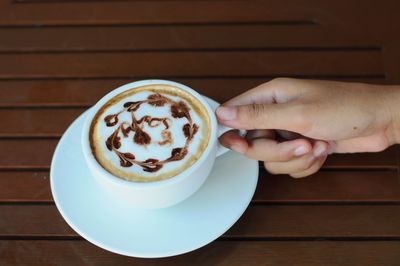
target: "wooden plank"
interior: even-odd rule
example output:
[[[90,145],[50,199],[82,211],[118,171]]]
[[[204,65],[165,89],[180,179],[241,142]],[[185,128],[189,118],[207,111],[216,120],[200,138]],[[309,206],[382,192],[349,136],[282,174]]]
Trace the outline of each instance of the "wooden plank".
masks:
[[[61,133],[65,131],[69,124],[73,122],[86,108],[76,108],[72,109],[52,109],[48,110],[38,109],[33,109],[29,110],[25,109],[20,109],[10,110],[0,109],[0,115],[6,115],[5,119],[3,120],[7,126],[2,128],[8,128],[8,130],[1,132],[0,135],[7,136],[32,136],[31,132],[37,132],[32,135],[41,136],[60,136]],[[19,123],[25,124],[23,126]]]
[[[0,206],[0,211],[1,215],[0,222],[4,228],[2,233],[0,235],[6,236],[15,235],[47,235],[45,236],[58,235],[71,236],[76,234],[66,223],[63,219],[54,205],[21,205],[17,206],[11,205]]]
[[[399,71],[396,70],[400,68],[400,39],[395,40],[397,41],[393,41],[389,44],[385,46],[384,63],[385,61],[385,72],[387,76],[388,80],[390,80],[391,83],[396,84],[400,84],[400,75]]]
[[[274,176],[270,175],[265,170],[261,171],[256,192],[252,202],[257,203],[304,202],[352,202],[384,202],[389,203],[396,202],[400,202],[400,181],[396,171],[388,171],[384,170],[376,171],[339,171],[341,172],[321,171],[314,175],[304,179],[298,180],[285,175]],[[50,190],[49,175],[49,171],[38,171],[0,171],[0,187],[2,188],[0,196],[0,202],[52,202],[52,198]]]
[[[0,171],[0,186],[1,190],[0,197],[0,202],[51,202],[53,201],[50,188],[50,176],[49,171],[40,171],[29,170],[25,171]]]
[[[100,98],[113,89],[121,85],[134,81],[131,79],[97,79],[93,80],[0,80],[0,107],[16,106],[20,107],[24,106],[28,107],[37,106],[81,106],[88,107],[92,105]],[[174,78],[172,79],[187,85],[193,88],[202,94],[212,98],[221,103],[254,87],[268,81],[269,78],[242,78],[236,79],[224,78],[206,79]],[[343,76],[341,78],[335,77],[336,80],[347,81],[357,81],[375,83],[385,83],[385,79],[380,79],[370,77],[358,78]]]
[[[221,265],[232,266],[241,265],[256,266],[263,265],[267,266],[272,265],[339,265],[343,266],[364,265],[397,265],[400,260],[399,250],[400,246],[400,241],[275,241],[215,241],[204,247],[192,252],[183,255],[159,259],[143,259],[121,256],[101,249],[85,241],[66,240],[62,241],[36,240],[16,240],[12,241],[0,240],[0,264],[5,265],[13,265],[17,264],[30,265],[84,265],[88,264],[101,265],[170,265],[174,266],[181,265]]]
[[[0,146],[3,153],[8,155],[6,156],[0,156],[0,169],[7,169],[44,168],[49,168],[51,159],[58,140],[57,138],[6,138],[4,139],[0,139]],[[325,167],[330,168],[361,168],[365,169],[372,168],[398,168],[398,157],[397,146],[394,146],[380,153],[343,154],[330,156],[325,164]]]
[[[10,0],[14,3],[18,3],[16,4],[23,3],[55,3],[59,2],[64,3],[72,2],[76,3],[89,2],[104,2],[115,1],[113,0]],[[134,2],[139,1],[141,0],[118,0],[114,2]],[[171,1],[169,0],[151,0],[156,2]],[[190,1],[210,1],[208,0],[187,0]],[[216,1],[225,1],[223,0],[213,0]]]
[[[92,105],[103,96],[110,91],[119,86],[136,80],[129,79],[97,79],[95,80],[0,80],[0,106],[88,106]],[[220,102],[224,102],[230,98],[262,83],[268,80],[264,78],[232,79],[221,78],[213,79],[189,79],[185,78],[175,79],[172,80],[188,85],[202,94],[212,98]],[[222,91],[227,93],[220,93]]]
[[[88,107],[60,107],[58,108],[8,108],[0,109],[0,124],[5,126],[0,127],[0,137],[12,137],[21,136],[36,137],[51,136],[60,137],[70,124],[85,111]],[[217,90],[212,93],[215,94],[224,94]]]
[[[0,136],[36,136],[60,136],[75,119],[84,112],[88,108],[53,108],[51,109],[0,109],[0,124],[7,125],[0,128]]]
[[[0,168],[6,169],[10,168],[12,169],[17,168],[21,169],[30,168],[50,168],[51,159],[57,143],[58,143],[58,139],[29,139],[26,138],[22,139],[6,139],[0,140],[0,146],[3,153],[8,156],[0,156]]]
[[[252,76],[307,75],[383,75],[382,59],[380,51],[305,51],[301,52],[295,51],[285,52],[272,51],[262,52],[237,52],[173,52],[139,53],[130,52],[124,53],[83,53],[39,54],[0,54],[0,78],[32,78],[55,77],[59,78],[76,77],[85,78],[108,77],[137,77],[150,76],[154,77],[177,76]]]
[[[266,237],[271,238],[316,237],[341,237],[350,237],[354,238],[361,237],[400,237],[400,205],[293,205],[251,205],[245,213],[233,227],[223,235],[227,237]],[[65,222],[54,205],[8,205],[2,204],[0,208],[0,237],[49,237],[72,236],[77,235]]]
[[[56,3],[16,4],[12,5],[9,0],[1,0],[0,5],[0,25],[14,26],[29,25],[71,25],[100,25],[155,24],[164,23],[168,24],[197,23],[218,23],[259,22],[296,22],[313,24],[313,11],[300,4],[290,8],[284,3],[277,1],[269,2],[259,1],[249,5],[247,1],[149,1],[143,1],[125,2],[121,1],[99,2],[95,4],[89,2],[79,3]]]
[[[334,154],[328,157],[327,161],[325,163],[326,168],[334,169],[339,168],[362,168],[366,167],[369,168],[382,167],[393,168],[391,167],[398,168],[399,166],[399,145],[395,145],[390,147],[381,153],[365,153],[343,154]],[[355,162],[361,162],[359,163],[353,163]]]
[[[386,205],[382,206],[376,205],[349,205],[345,206],[341,205],[334,205],[330,206],[324,205],[281,205],[283,206],[271,205],[267,206],[261,205],[256,205],[248,208],[245,213],[239,220],[225,235],[235,237],[312,237],[397,237],[400,233],[400,229],[398,225],[400,221],[400,215],[396,215],[400,209],[400,205]]]
[[[131,2],[123,1],[95,2],[95,4],[91,1],[79,3],[73,2],[22,4],[11,4],[9,0],[1,0],[0,5],[0,25],[11,25],[15,26],[26,25],[123,25],[131,24],[178,23],[221,23],[244,22],[267,22],[274,23],[278,22],[331,24],[338,25],[346,29],[353,24],[361,26],[369,20],[378,25],[388,25],[396,16],[398,8],[398,2],[394,0],[385,1],[385,4],[377,5],[375,1],[363,1],[364,8],[360,10],[358,1],[345,2],[300,0],[295,2],[274,0],[266,1],[254,1],[251,5],[246,1],[135,1]]]
[[[313,175],[303,179],[294,179],[287,175],[270,175],[265,170],[261,170],[256,192],[253,198],[253,202],[400,202],[400,180],[397,171],[321,171]]]
[[[218,49],[222,50],[237,49],[241,50],[252,49],[287,49],[296,50],[315,49],[350,50],[359,49],[380,50],[381,39],[361,34],[356,31],[345,31],[334,28],[318,27],[311,25],[245,25],[193,25],[141,26],[77,27],[33,27],[11,28],[0,28],[0,35],[3,39],[0,43],[0,52],[44,52],[83,51],[152,51],[175,50],[211,50]]]

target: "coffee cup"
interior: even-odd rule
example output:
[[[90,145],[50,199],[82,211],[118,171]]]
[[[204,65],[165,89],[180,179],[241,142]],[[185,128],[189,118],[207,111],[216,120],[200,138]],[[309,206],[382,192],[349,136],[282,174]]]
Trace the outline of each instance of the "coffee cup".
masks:
[[[213,110],[203,96],[187,86],[179,83],[165,80],[143,80],[121,86],[107,94],[102,98],[91,108],[87,112],[87,117],[83,126],[81,138],[82,149],[85,161],[92,175],[100,185],[105,193],[116,199],[125,202],[135,208],[148,209],[156,209],[168,207],[183,201],[196,192],[202,185],[209,175],[217,158],[228,150],[218,143],[218,136],[231,129],[218,124]],[[93,136],[97,133],[93,131],[94,124],[106,124],[103,128],[99,127],[100,137],[103,131],[116,128],[113,134],[120,141],[122,135],[136,134],[152,127],[156,128],[163,127],[168,128],[174,116],[179,123],[185,119],[190,122],[190,130],[187,122],[182,131],[186,137],[185,147],[189,147],[184,154],[180,147],[179,151],[189,159],[185,161],[178,162],[176,153],[177,149],[172,149],[171,156],[163,161],[159,159],[135,160],[131,152],[129,156],[122,155],[127,154],[119,151],[121,144],[111,147],[115,141],[112,136],[107,139],[108,143],[104,144],[105,136],[101,143],[109,149],[104,148],[109,157],[119,155],[120,163],[125,167],[115,166],[107,168],[98,157],[94,151]],[[136,119],[133,110],[138,110],[138,102],[149,105],[149,108],[170,108],[164,110],[173,110],[173,107],[181,96],[189,95],[188,101],[194,105],[191,109],[198,109],[198,114],[194,116],[174,114],[169,118],[153,118],[149,115]],[[144,88],[148,91],[154,90],[158,93],[147,96],[140,101],[124,103],[123,111],[113,115],[99,114],[110,102],[114,102],[128,92],[133,93]],[[131,129],[127,130],[122,126],[115,125],[119,114],[125,111],[131,111],[126,115],[131,115],[136,124],[123,122]],[[124,171],[129,168],[143,174],[140,180],[133,180],[124,179]],[[173,170],[182,169],[171,176],[156,173],[154,172],[166,165]],[[158,147],[154,148],[138,147],[144,151],[140,154],[151,154],[158,157]],[[200,153],[190,152],[190,143],[200,143],[194,149]],[[159,94],[157,88],[166,88],[165,95]],[[169,96],[169,88],[179,89]],[[130,135],[124,141],[131,141],[132,137]],[[200,140],[196,140],[196,136],[202,134]],[[176,142],[184,140],[180,137]],[[102,138],[97,136],[95,141]],[[152,178],[159,175],[159,179]],[[190,165],[182,168],[181,165]],[[167,106],[169,102],[172,107]],[[165,104],[161,101],[159,99],[164,100]]]

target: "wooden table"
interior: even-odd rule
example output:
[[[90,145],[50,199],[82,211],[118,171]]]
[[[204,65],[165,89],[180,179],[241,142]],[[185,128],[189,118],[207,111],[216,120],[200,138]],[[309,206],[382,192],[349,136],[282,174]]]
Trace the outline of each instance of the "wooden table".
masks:
[[[82,239],[64,222],[53,202],[49,186],[49,168],[54,149],[60,137],[71,122],[105,93],[123,83],[151,77],[170,79],[185,83],[206,95],[222,102],[256,85],[278,76],[386,83],[400,83],[400,1],[390,1],[301,1],[222,1],[48,0],[0,0],[0,265],[16,264],[59,265],[99,264],[104,265],[321,265],[400,265],[400,204],[399,153],[396,146],[378,154],[335,155],[330,157],[320,172],[306,179],[294,180],[286,176],[272,176],[261,170],[257,191],[250,206],[240,220],[220,238],[207,246],[185,255],[170,258],[150,260],[124,257],[103,250]]]

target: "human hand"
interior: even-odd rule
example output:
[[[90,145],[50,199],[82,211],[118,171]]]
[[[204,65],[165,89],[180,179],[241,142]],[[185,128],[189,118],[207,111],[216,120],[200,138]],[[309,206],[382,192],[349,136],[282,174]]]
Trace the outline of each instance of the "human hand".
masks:
[[[250,158],[264,161],[265,168],[273,174],[288,174],[294,177],[302,177],[315,173],[322,165],[330,153],[374,152],[381,151],[393,144],[399,142],[400,88],[395,86],[385,86],[327,81],[304,80],[285,78],[278,78],[250,90],[230,100],[217,109],[216,114],[220,123],[232,128],[249,130],[245,139],[233,131],[227,132],[220,137],[220,143],[226,147],[244,154]]]

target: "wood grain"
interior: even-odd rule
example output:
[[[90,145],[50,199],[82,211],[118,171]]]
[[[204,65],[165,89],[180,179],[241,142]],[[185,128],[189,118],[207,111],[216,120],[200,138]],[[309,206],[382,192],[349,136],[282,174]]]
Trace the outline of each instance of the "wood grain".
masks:
[[[365,153],[343,154],[334,154],[328,157],[324,165],[329,169],[346,168],[360,169],[363,168],[378,168],[382,167],[387,168],[399,168],[399,145],[394,146],[390,147],[383,152],[379,153]]]
[[[284,175],[272,176],[262,170],[256,193],[250,206],[237,223],[218,240],[200,249],[185,255],[153,260],[137,259],[120,256],[99,248],[82,239],[63,220],[52,200],[49,184],[49,169],[52,156],[60,136],[74,119],[111,89],[130,81],[147,78],[163,78],[177,80],[220,102],[224,101],[274,77],[285,76],[397,84],[400,80],[398,17],[399,2],[395,0],[375,1],[349,1],[287,0],[250,1],[157,0],[147,1],[125,0],[0,0],[0,124],[0,234],[0,265],[255,265],[398,265],[400,261],[400,211],[399,146],[392,147],[382,153],[335,155],[329,157],[322,171],[306,179],[296,180]]]
[[[20,27],[0,28],[0,35],[2,39],[0,46],[0,52],[14,52],[29,53],[36,52],[95,51],[163,51],[168,50],[177,51],[198,50],[202,51],[213,50],[255,50],[259,49],[274,50],[368,50],[372,51],[381,49],[381,43],[379,39],[362,33],[347,32],[336,28],[330,28],[306,25],[274,25],[261,23],[254,25],[165,25],[143,26],[111,26],[105,27],[97,26],[75,27]]]
[[[79,3],[73,2],[21,4],[13,4],[8,0],[1,0],[0,5],[0,25],[17,26],[38,25],[89,25],[173,24],[192,23],[212,24],[217,23],[286,23],[328,25],[337,25],[347,30],[354,25],[358,26],[360,30],[369,30],[369,28],[362,28],[363,23],[371,23],[379,26],[382,31],[397,14],[398,2],[394,0],[386,0],[385,4],[377,5],[376,1],[368,0],[363,2],[363,9],[359,9],[359,2],[355,1],[341,2],[332,1],[302,0],[296,2],[275,0],[265,1],[256,1],[250,5],[245,1],[131,1],[83,2]],[[62,8],[63,12],[59,12]]]
[[[6,139],[0,140],[0,146],[3,153],[8,156],[0,156],[0,168],[6,169],[10,168],[12,169],[16,168],[20,169],[31,168],[42,168],[49,169],[51,161],[51,159],[58,141],[57,139],[34,139],[25,138],[21,139]]]
[[[367,205],[251,205],[235,225],[223,235],[230,238],[243,237],[289,238],[298,237],[327,238],[344,237],[350,238],[369,237],[400,237],[400,229],[398,225],[400,221],[400,205]],[[0,238],[16,236],[21,237],[46,237],[73,236],[77,235],[65,222],[54,205],[15,205],[1,204],[0,209]]]
[[[399,236],[400,230],[398,226],[400,220],[400,216],[396,214],[400,209],[400,205],[389,205],[385,206],[373,205],[351,205],[347,206],[341,205],[326,206],[322,205],[286,205],[279,206],[273,205],[266,206],[260,205],[249,207],[241,218],[225,235],[232,237],[253,237],[257,236],[268,237],[353,237],[392,237]]]
[[[0,107],[48,107],[52,106],[57,107],[63,106],[72,107],[89,107],[111,90],[121,85],[134,81],[133,79],[121,79],[67,80],[52,80],[41,79],[37,80],[0,80]],[[171,78],[175,81],[188,85],[202,94],[212,98],[221,103],[226,101],[233,97],[242,93],[269,80],[269,78],[258,78]],[[333,79],[344,81],[351,81],[377,83],[386,83],[384,76],[372,77],[367,76],[356,78],[349,75],[345,75],[340,77],[337,76]],[[313,77],[318,79],[318,76]]]
[[[308,75],[379,75],[383,74],[381,55],[380,51],[317,51],[263,52],[259,51],[255,52],[210,52],[173,52],[139,53],[130,52],[122,53],[100,53],[22,54],[0,54],[0,78],[36,78],[51,77],[56,78],[78,77],[83,78],[114,77],[146,77],[191,76],[195,77],[202,76],[251,76]]]
[[[400,202],[400,180],[397,171],[329,171],[323,170],[313,175],[303,179],[294,179],[287,175],[271,175],[262,170],[260,175],[256,192],[253,198],[253,202],[314,202]]]
[[[5,131],[0,130],[0,135],[7,136],[60,136],[73,121],[88,108],[54,108],[52,109],[0,109],[0,123],[7,126],[1,128]]]
[[[17,4],[11,5],[9,0],[2,0],[0,6],[0,25],[11,25],[15,26],[40,24],[45,25],[117,25],[144,24],[164,24],[201,23],[205,24],[216,23],[252,23],[267,22],[271,23],[288,22],[298,22],[302,23],[313,24],[313,12],[299,4],[297,8],[289,8],[284,12],[276,12],[277,9],[285,7],[285,4],[278,1],[268,2],[259,1],[251,5],[246,1],[165,1],[99,2],[95,4],[89,2],[77,3],[58,3],[50,4],[46,3],[28,4]]]
[[[8,155],[0,157],[0,169],[8,169],[41,168],[48,168],[55,148],[58,142],[58,138],[0,138],[0,146],[3,153]],[[349,154],[333,155],[329,157],[325,165],[328,168],[348,168],[357,169],[362,168],[366,169],[377,168],[383,168],[398,169],[398,146],[394,146],[380,153],[371,153]]]
[[[335,171],[321,171],[305,179],[298,180],[285,175],[272,176],[262,169],[260,175],[256,192],[253,198],[253,203],[316,203],[326,202],[329,203],[355,203],[353,202],[364,203],[378,202],[385,203],[395,203],[400,202],[400,182],[397,171],[389,171],[385,170],[373,171],[340,171],[339,174]],[[27,170],[25,171],[0,171],[0,185],[2,192],[0,195],[0,202],[52,202],[49,180],[49,171]]]
[[[36,240],[20,240],[6,241],[2,240],[0,244],[0,264],[5,265],[13,265],[17,264],[30,265],[34,264],[41,265],[121,265],[188,265],[188,261],[192,265],[224,265],[228,266],[245,265],[253,266],[292,265],[304,266],[315,265],[339,265],[343,266],[364,265],[397,265],[400,260],[399,250],[400,243],[396,241],[255,241],[216,241],[198,250],[183,255],[160,259],[141,259],[122,256],[101,249],[85,241],[76,241],[66,240],[62,241]]]
[[[51,202],[53,201],[50,188],[50,175],[49,171],[28,170],[26,171],[0,171],[0,185],[1,191],[0,198],[0,202]]]

